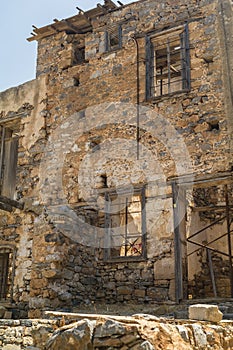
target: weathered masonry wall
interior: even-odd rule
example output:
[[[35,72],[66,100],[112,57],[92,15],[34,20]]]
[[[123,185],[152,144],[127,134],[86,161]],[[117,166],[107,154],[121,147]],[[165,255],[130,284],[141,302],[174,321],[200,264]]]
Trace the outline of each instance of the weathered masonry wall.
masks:
[[[139,315],[135,317],[123,317],[116,319],[98,315],[93,319],[84,318],[76,321],[63,320],[67,324],[61,328],[62,320],[48,320],[44,319],[32,320],[1,320],[0,325],[0,345],[3,350],[24,350],[28,349],[39,350],[50,350],[62,348],[66,349],[71,348],[94,349],[114,347],[116,349],[141,349],[148,348],[152,350],[161,347],[173,346],[175,348],[192,350],[197,348],[202,349],[210,347],[217,350],[229,350],[232,346],[232,324],[224,322],[216,325],[205,322],[188,322],[176,321],[175,323],[165,322],[161,319],[151,316],[144,317]]]
[[[10,89],[0,94],[0,125],[19,125],[19,140],[17,178],[15,198],[24,204],[24,210],[14,209],[12,213],[0,212],[0,245],[10,247],[16,252],[12,300],[21,310],[21,318],[29,308],[31,317],[40,317],[43,309],[71,309],[81,303],[114,302],[154,303],[160,301],[175,300],[175,257],[172,188],[168,179],[191,174],[200,175],[230,172],[232,167],[230,135],[232,127],[229,85],[232,74],[229,70],[230,55],[227,48],[233,44],[225,31],[232,16],[232,9],[228,1],[190,1],[187,5],[180,1],[157,2],[150,0],[136,2],[92,19],[92,30],[85,34],[76,34],[71,31],[62,31],[38,40],[37,78],[17,88]],[[157,34],[187,23],[189,32],[189,45],[191,84],[190,90],[148,100],[146,96],[146,72],[147,62],[146,37],[152,33]],[[105,193],[114,189],[139,187],[145,185],[144,226],[146,233],[146,254],[140,259],[106,259],[106,210]],[[106,51],[106,30],[121,23],[122,47],[112,51]],[[196,281],[206,262],[193,259],[189,273],[191,294],[197,296]],[[190,213],[187,226],[198,230],[204,224],[202,215]],[[137,135],[140,141],[139,158],[137,160]],[[207,288],[202,288],[204,296],[212,294]],[[136,35],[138,46],[138,56],[135,43],[131,35]],[[137,78],[140,84],[137,96]],[[225,10],[222,18],[221,3]],[[137,125],[137,112],[141,121]],[[135,107],[139,98],[140,108]],[[229,296],[228,288],[224,296]],[[188,284],[186,279],[186,295]]]

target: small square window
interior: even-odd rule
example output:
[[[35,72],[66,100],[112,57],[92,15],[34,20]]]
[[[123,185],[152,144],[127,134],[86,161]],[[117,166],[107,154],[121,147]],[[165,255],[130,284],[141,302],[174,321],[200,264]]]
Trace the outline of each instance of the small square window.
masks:
[[[106,51],[111,51],[119,49],[122,47],[122,33],[121,26],[119,25],[117,26],[113,26],[106,31]]]
[[[134,193],[106,193],[105,197],[106,203],[106,214],[105,218],[106,236],[106,241],[105,258],[113,260],[121,258],[126,259],[138,259],[146,257],[146,239],[145,216],[145,193],[144,188],[139,190],[135,190]]]
[[[147,58],[148,56],[147,65],[147,96],[149,98],[171,94],[175,92],[186,91],[190,89],[190,72],[189,53],[188,30],[188,26],[181,27],[175,30],[165,32],[155,36],[149,37],[147,43]]]

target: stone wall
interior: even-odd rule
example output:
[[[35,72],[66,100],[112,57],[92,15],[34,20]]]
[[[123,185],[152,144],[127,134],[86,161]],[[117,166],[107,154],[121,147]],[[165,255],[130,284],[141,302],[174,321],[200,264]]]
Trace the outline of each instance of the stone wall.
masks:
[[[175,294],[173,205],[170,185],[166,181],[172,177],[190,174],[213,174],[224,171],[230,171],[232,165],[229,132],[229,118],[225,102],[230,99],[225,93],[228,85],[225,78],[227,65],[225,49],[222,45],[224,24],[219,9],[220,2],[214,0],[184,3],[180,0],[155,3],[151,0],[144,0],[118,9],[93,20],[93,30],[85,35],[73,34],[63,31],[38,40],[37,78],[19,87],[0,93],[0,112],[2,125],[16,120],[20,125],[16,199],[24,203],[24,211],[17,209],[10,214],[1,211],[0,216],[1,223],[0,244],[12,244],[16,250],[15,272],[13,300],[21,310],[21,318],[29,306],[31,317],[40,317],[43,309],[71,308],[81,303],[104,302],[149,302],[175,300]],[[103,192],[108,189],[139,185],[146,185],[146,204],[147,258],[140,260],[106,261],[104,257],[105,221]],[[189,31],[191,72],[191,87],[190,91],[149,100],[145,99],[146,81],[146,53],[145,36],[153,31],[156,33],[188,22]],[[106,52],[104,42],[106,29],[120,21],[122,28],[122,49]],[[80,62],[75,59],[75,51],[79,45],[85,45],[85,57]],[[140,117],[140,156],[137,160],[137,112]],[[139,65],[139,95],[140,109],[137,108],[137,80],[136,67],[137,57]],[[135,32],[138,40],[139,57],[132,36]],[[103,186],[103,176],[107,182]],[[232,15],[230,7],[228,16]]]
[[[218,324],[213,324],[205,322],[183,321],[167,321],[164,319],[153,316],[141,314],[133,317],[109,317],[97,315],[90,318],[86,317],[75,322],[64,317],[58,321],[42,320],[25,320],[17,321],[1,320],[0,325],[0,345],[2,350],[53,350],[61,349],[68,350],[80,348],[81,349],[130,349],[134,350],[145,349],[153,350],[170,347],[176,349],[206,349],[210,348],[218,350],[227,350],[232,348],[233,344],[233,331],[232,322],[222,322]]]

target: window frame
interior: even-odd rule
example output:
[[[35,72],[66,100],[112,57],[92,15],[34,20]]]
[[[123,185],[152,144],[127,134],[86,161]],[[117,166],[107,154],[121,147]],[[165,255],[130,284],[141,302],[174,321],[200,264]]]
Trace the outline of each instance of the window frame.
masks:
[[[111,242],[114,231],[112,226],[111,228],[111,202],[109,199],[112,197],[117,196],[117,191],[106,191],[105,194],[105,237],[104,260],[111,262],[128,261],[139,261],[147,259],[147,248],[146,243],[147,243],[146,220],[146,203],[145,190],[145,186],[140,186],[142,187],[134,188],[133,193],[129,191],[123,189],[122,191],[118,191],[118,196],[124,198],[129,194],[129,196],[140,196],[141,200],[140,210],[141,216],[141,234],[137,237],[141,239],[142,248],[141,246],[141,255],[123,255],[113,256],[112,251]],[[127,236],[123,235],[122,238],[127,241]],[[125,245],[122,243],[121,248]]]
[[[190,72],[190,52],[189,35],[188,24],[175,27],[152,34],[146,36],[146,100],[157,99],[175,94],[189,92],[191,87]],[[183,86],[179,89],[175,89],[170,92],[171,84],[175,82],[171,80],[171,71],[170,67],[169,58],[170,53],[168,51],[170,46],[168,41],[167,43],[164,39],[168,39],[173,36],[174,37],[179,38],[180,50],[180,57],[177,61],[180,65],[180,78],[181,76],[180,82]],[[162,82],[162,87],[167,85],[168,92],[164,93],[163,94],[162,89],[159,94],[156,95],[156,91],[157,85],[152,81],[158,76],[156,73],[158,66],[156,66],[156,52],[163,50],[161,49],[166,49],[167,56],[168,84],[163,84]],[[156,49],[158,46],[158,42],[163,42],[163,45],[160,44],[160,50]]]
[[[0,181],[0,194],[11,199],[15,198],[14,197],[16,186],[16,179],[18,158],[19,136],[18,125],[11,125],[6,123],[0,125]]]
[[[122,48],[122,26],[121,24],[117,24],[107,28],[107,29],[105,32],[105,50],[106,52],[110,52],[118,50]],[[117,34],[116,36],[118,40],[118,44],[114,45],[111,45],[111,34],[113,33]]]
[[[0,255],[5,255],[7,256],[5,260],[4,273],[3,275],[0,275],[0,285],[1,283],[0,290],[0,301],[11,301],[12,303],[13,297],[13,288],[14,282],[15,268],[16,250],[14,246],[4,245],[0,245]]]

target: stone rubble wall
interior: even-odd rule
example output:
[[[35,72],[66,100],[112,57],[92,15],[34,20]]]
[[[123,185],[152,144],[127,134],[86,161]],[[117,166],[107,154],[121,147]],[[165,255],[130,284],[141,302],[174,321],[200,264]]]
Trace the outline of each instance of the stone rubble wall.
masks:
[[[25,312],[30,308],[30,317],[41,317],[41,309],[71,308],[82,302],[90,303],[100,301],[115,302],[146,302],[175,300],[174,254],[171,197],[154,203],[149,201],[154,195],[148,193],[147,218],[151,228],[148,234],[148,261],[109,263],[104,261],[101,246],[103,239],[96,227],[95,248],[81,241],[86,238],[86,232],[76,232],[79,238],[67,237],[65,229],[56,228],[47,210],[50,200],[62,205],[62,197],[73,208],[91,225],[96,222],[98,228],[103,228],[103,215],[96,210],[97,202],[96,197],[87,204],[84,199],[84,192],[79,178],[81,165],[85,174],[92,174],[97,181],[92,183],[89,199],[98,186],[101,174],[107,174],[109,186],[123,185],[130,179],[133,184],[145,183],[146,177],[142,170],[135,173],[133,167],[136,150],[129,147],[126,159],[109,161],[92,168],[85,160],[101,145],[112,145],[115,153],[119,153],[119,143],[113,143],[114,139],[124,140],[127,145],[136,137],[135,123],[129,124],[137,110],[120,112],[120,106],[136,104],[136,48],[130,37],[134,33],[143,33],[150,30],[159,31],[168,27],[189,22],[191,69],[191,91],[151,101],[145,101],[145,38],[139,38],[140,74],[140,104],[148,109],[141,117],[141,141],[160,166],[152,171],[155,181],[161,175],[163,182],[169,177],[177,175],[176,162],[182,148],[179,143],[172,157],[166,144],[170,139],[173,147],[178,141],[183,140],[189,154],[195,174],[213,173],[230,170],[232,163],[228,129],[230,114],[226,114],[225,107],[226,102],[224,76],[224,51],[222,47],[221,17],[218,0],[192,0],[186,4],[183,0],[160,2],[146,0],[124,7],[95,20],[93,32],[85,35],[85,62],[73,65],[73,51],[81,35],[61,33],[42,39],[38,44],[37,79],[15,88],[0,93],[0,120],[10,119],[20,114],[20,132],[16,199],[24,202],[24,211],[16,210],[12,213],[0,212],[0,245],[10,244],[17,248],[13,300],[21,310],[18,317],[26,317]],[[104,32],[107,24],[117,23],[122,20],[123,48],[113,52],[104,52]],[[60,163],[63,169],[60,187],[55,181],[46,186],[48,176],[55,180]],[[177,132],[174,140],[169,133],[163,138],[165,121]],[[48,141],[59,127],[62,132],[50,149]],[[79,136],[67,143],[65,137],[74,127]],[[47,168],[41,160],[52,155],[51,163]],[[148,126],[159,133],[155,136],[147,130]],[[69,119],[75,115],[75,126]],[[64,164],[61,164],[61,156],[65,154]],[[158,122],[158,115],[162,115],[162,121]],[[42,195],[43,187],[48,196]],[[150,161],[147,165],[151,175]],[[210,127],[217,124],[219,129]],[[56,148],[60,153],[54,155]],[[169,196],[171,191],[164,191]]]
[[[55,321],[47,320],[21,320],[17,321],[5,320],[0,320],[0,346],[1,350],[56,350],[60,349],[69,350],[79,349],[86,350],[98,349],[147,350],[171,349],[178,350],[204,350],[208,349],[219,350],[230,350],[233,346],[233,327],[232,322],[221,322],[217,324],[204,322],[167,320],[153,316],[140,314],[130,317],[120,317],[116,320],[113,316],[109,318],[105,316],[95,316],[88,319],[88,316],[78,321],[68,321],[65,316],[59,320]]]

